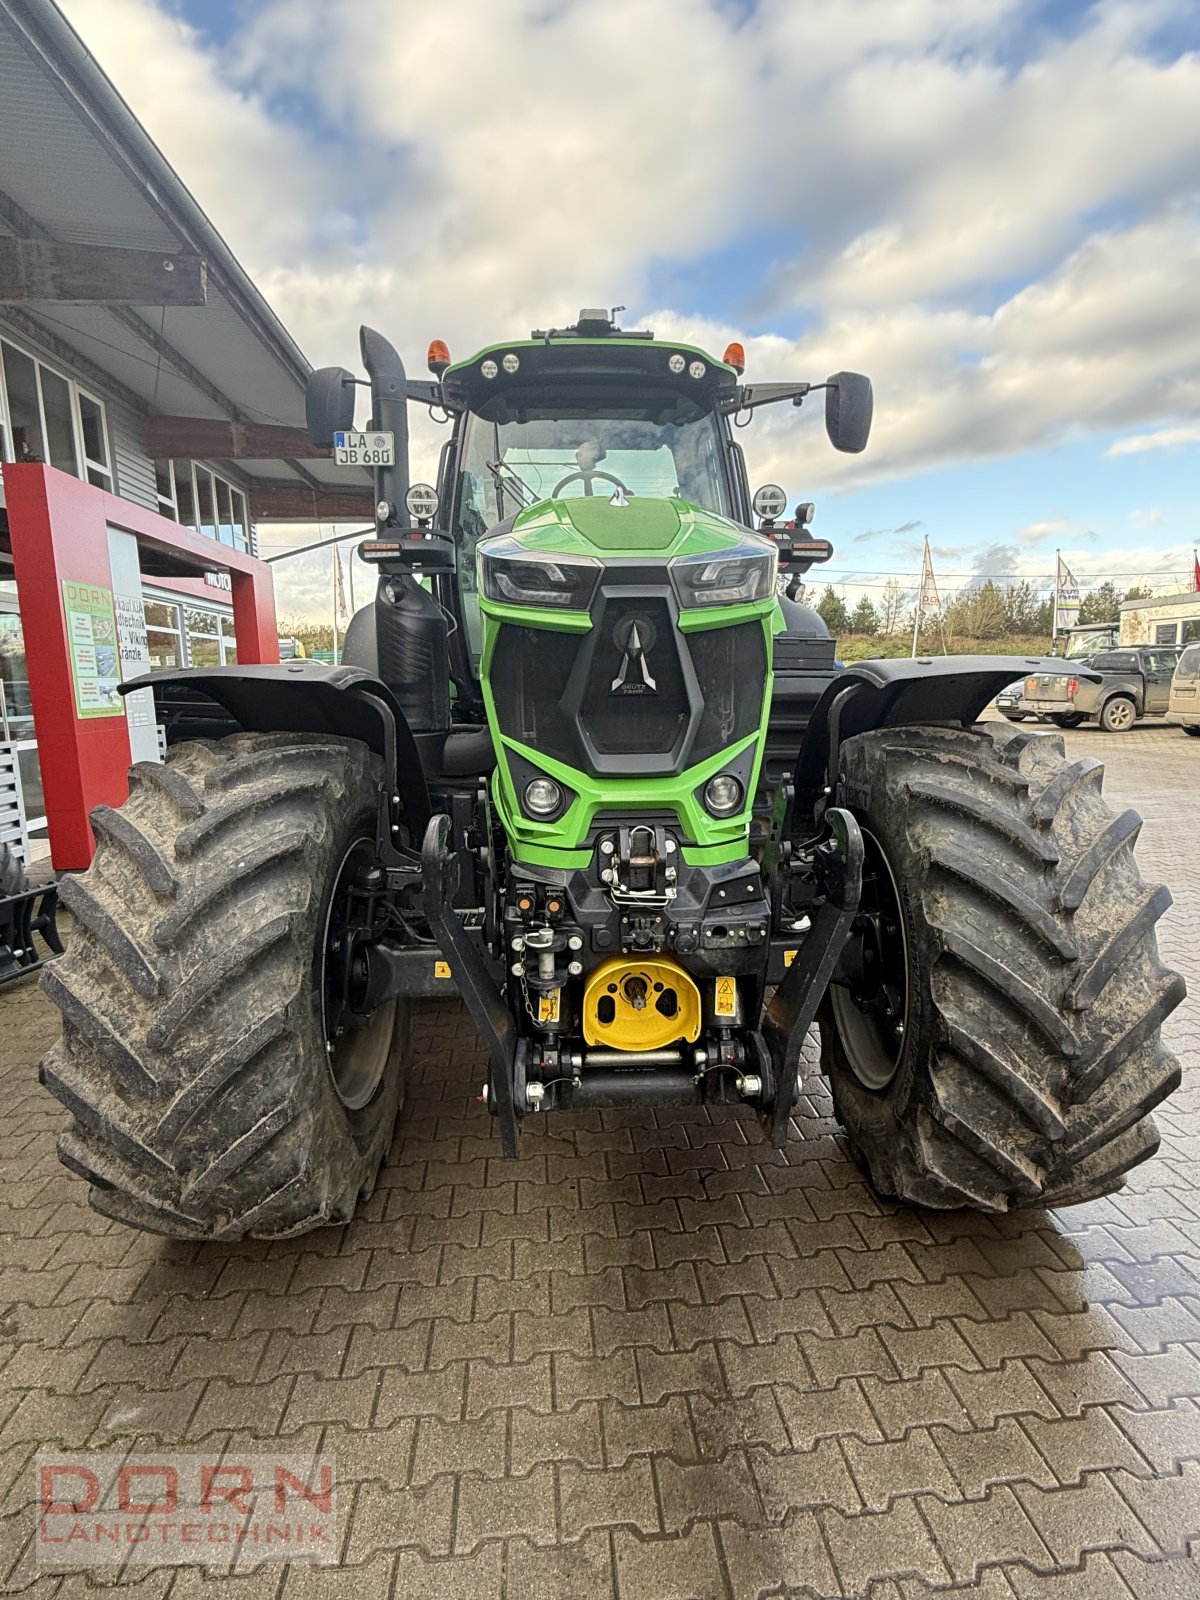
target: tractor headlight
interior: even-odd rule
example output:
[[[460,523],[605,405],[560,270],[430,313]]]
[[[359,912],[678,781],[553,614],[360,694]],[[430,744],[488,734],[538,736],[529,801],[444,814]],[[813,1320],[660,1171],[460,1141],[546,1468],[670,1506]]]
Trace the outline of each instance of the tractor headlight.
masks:
[[[731,816],[741,809],[743,801],[743,790],[741,784],[737,778],[728,773],[721,773],[710,779],[704,789],[704,804],[711,814],[718,817]]]
[[[705,606],[754,602],[774,594],[778,555],[776,547],[768,541],[755,538],[728,550],[674,557],[670,563],[670,572],[678,603],[682,609]]]
[[[487,598],[499,603],[554,609],[588,610],[599,576],[601,563],[589,557],[560,555],[528,550],[512,537],[502,535],[480,543],[478,552],[482,592]]]
[[[526,786],[523,795],[523,806],[528,813],[539,818],[550,818],[559,811],[563,800],[563,791],[557,782],[547,777],[533,778]]]

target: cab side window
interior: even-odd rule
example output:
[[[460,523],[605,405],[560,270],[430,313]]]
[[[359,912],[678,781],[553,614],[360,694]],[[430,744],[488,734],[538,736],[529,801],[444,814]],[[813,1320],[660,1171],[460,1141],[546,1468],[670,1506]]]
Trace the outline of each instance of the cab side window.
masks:
[[[1193,645],[1184,651],[1175,670],[1175,678],[1200,679],[1200,645]]]
[[[1177,660],[1176,652],[1172,651],[1154,650],[1147,652],[1149,670],[1159,674],[1165,674],[1169,676],[1174,672]]]

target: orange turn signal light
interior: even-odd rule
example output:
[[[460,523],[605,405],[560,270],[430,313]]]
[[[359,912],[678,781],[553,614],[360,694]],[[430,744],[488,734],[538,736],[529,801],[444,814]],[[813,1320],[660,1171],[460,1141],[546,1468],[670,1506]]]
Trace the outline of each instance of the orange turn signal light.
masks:
[[[429,370],[439,377],[447,369],[451,362],[450,353],[447,345],[443,340],[435,339],[428,346],[427,363]]]
[[[723,359],[724,363],[733,368],[740,375],[744,373],[745,367],[745,353],[742,344],[737,342],[731,342],[726,348]]]

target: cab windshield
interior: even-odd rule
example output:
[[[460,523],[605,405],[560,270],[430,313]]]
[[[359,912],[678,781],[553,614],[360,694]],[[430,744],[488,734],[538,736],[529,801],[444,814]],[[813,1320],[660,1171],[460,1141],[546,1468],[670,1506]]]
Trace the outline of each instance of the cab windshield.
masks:
[[[619,487],[629,495],[678,496],[726,517],[731,512],[720,438],[714,416],[686,398],[669,392],[627,403],[573,407],[564,404],[531,406],[502,394],[479,413],[468,415],[460,464],[459,519],[464,535],[475,536],[527,506],[548,498],[571,498],[590,494],[611,497]]]
[[[1065,660],[1086,660],[1098,652],[1112,649],[1112,635],[1107,629],[1094,632],[1069,634],[1064,639],[1061,654]]]
[[[732,512],[722,441],[714,415],[677,391],[641,393],[632,403],[624,396],[572,404],[581,397],[547,395],[532,405],[517,392],[503,393],[465,418],[456,489],[455,531],[460,543],[459,579],[472,658],[479,660],[480,626],[475,586],[475,548],[480,538],[499,524],[542,500],[592,495],[610,498],[621,489],[627,496],[679,497],[728,518]]]

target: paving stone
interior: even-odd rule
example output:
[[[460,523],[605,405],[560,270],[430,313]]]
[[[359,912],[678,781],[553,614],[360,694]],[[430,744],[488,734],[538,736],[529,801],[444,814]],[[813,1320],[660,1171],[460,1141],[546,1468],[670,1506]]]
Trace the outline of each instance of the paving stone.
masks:
[[[571,1543],[589,1530],[627,1525],[647,1534],[660,1532],[660,1523],[653,1471],[649,1458],[633,1457],[622,1466],[592,1472],[569,1462],[558,1465],[559,1529],[562,1539]]]
[[[823,1597],[842,1593],[817,1517],[810,1511],[792,1515],[785,1527],[758,1528],[727,1521],[719,1523],[719,1537],[734,1600],[756,1600],[759,1595],[779,1592],[781,1584],[799,1590],[804,1586]]]
[[[952,1576],[914,1499],[900,1499],[887,1512],[850,1515],[828,1508],[820,1516],[833,1566],[845,1591],[854,1595],[866,1590],[873,1580],[895,1574],[915,1574],[933,1584],[945,1585]]]
[[[748,1115],[715,1108],[613,1111],[531,1121],[517,1166],[501,1161],[493,1130],[475,1102],[483,1051],[461,1005],[419,1003],[411,1098],[375,1193],[352,1224],[287,1241],[207,1245],[155,1241],[98,1216],[53,1154],[61,1112],[36,1083],[36,1060],[54,1036],[57,1019],[32,983],[0,990],[0,1092],[0,1563],[10,1588],[71,1600],[96,1593],[85,1576],[47,1577],[27,1549],[33,1456],[39,1445],[323,1450],[337,1461],[345,1566],[220,1574],[186,1568],[130,1573],[116,1587],[140,1599],[404,1596],[404,1600],[766,1600],[921,1600],[956,1591],[977,1600],[1174,1600],[1200,1593],[1200,1034],[1194,1003],[1171,1018],[1168,1034],[1185,1061],[1185,1088],[1157,1111],[1164,1145],[1118,1194],[1054,1213],[928,1213],[878,1200],[847,1156],[810,1043],[795,1124],[805,1141],[774,1152]],[[1162,949],[1200,991],[1200,862],[1180,858],[1165,818],[1191,799],[1196,769],[1186,741],[1147,725],[1127,747],[1078,729],[1068,747],[1109,761],[1109,799],[1149,810],[1139,847],[1146,877],[1170,879],[1177,901],[1159,926]]]
[[[954,1477],[930,1430],[914,1429],[902,1440],[869,1443],[850,1436],[841,1441],[845,1461],[864,1504],[871,1510],[885,1510],[894,1497],[927,1491],[954,1498],[958,1492]]]
[[[447,1421],[435,1416],[424,1416],[419,1420],[412,1481],[419,1484],[430,1481],[441,1474],[475,1471],[492,1478],[503,1474],[505,1465],[507,1424],[503,1413],[494,1413],[482,1419]]]
[[[521,1538],[514,1538],[507,1547],[508,1593],[520,1600],[586,1600],[610,1600],[614,1592],[613,1563],[609,1535],[601,1531],[588,1534],[576,1544],[537,1548]],[[459,1600],[459,1595],[447,1592],[447,1600]],[[464,1592],[461,1600],[470,1600],[469,1592]],[[408,1600],[408,1592],[401,1590],[401,1594]]]
[[[605,1465],[604,1441],[601,1429],[600,1406],[596,1401],[584,1401],[572,1410],[542,1414],[518,1407],[512,1411],[509,1446],[512,1472],[516,1475],[523,1475],[539,1462],[572,1461],[584,1467],[597,1468]],[[624,1457],[613,1462],[618,1465],[623,1463]]]
[[[617,1572],[617,1595],[622,1600],[696,1600],[726,1600],[726,1589],[713,1528],[701,1523],[687,1535],[668,1539],[642,1540],[623,1530],[617,1532],[613,1541]]]
[[[521,1535],[538,1545],[552,1545],[558,1540],[559,1528],[556,1523],[554,1467],[542,1464],[523,1477],[482,1478],[470,1473],[464,1474],[459,1483],[454,1550],[461,1552],[473,1551],[486,1541]]]
[[[1011,1486],[1001,1485],[991,1487],[982,1498],[952,1504],[924,1495],[919,1503],[940,1552],[956,1581],[973,1581],[981,1565],[1022,1560],[1036,1566],[1051,1566],[1054,1558]]]

